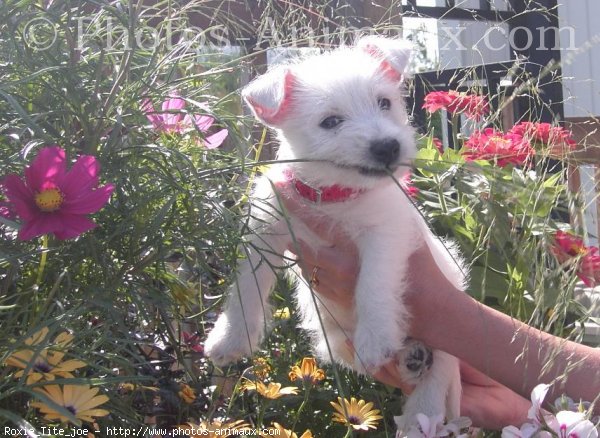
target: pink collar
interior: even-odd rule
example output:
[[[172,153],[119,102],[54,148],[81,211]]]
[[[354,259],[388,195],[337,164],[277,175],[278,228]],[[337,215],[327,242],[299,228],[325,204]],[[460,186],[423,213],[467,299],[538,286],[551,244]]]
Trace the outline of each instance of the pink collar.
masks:
[[[364,189],[359,189],[337,185],[325,186],[317,188],[312,187],[306,183],[295,177],[291,169],[288,168],[284,170],[284,175],[288,181],[292,184],[296,192],[302,197],[316,204],[326,203],[341,202],[356,198],[357,196],[365,191]]]

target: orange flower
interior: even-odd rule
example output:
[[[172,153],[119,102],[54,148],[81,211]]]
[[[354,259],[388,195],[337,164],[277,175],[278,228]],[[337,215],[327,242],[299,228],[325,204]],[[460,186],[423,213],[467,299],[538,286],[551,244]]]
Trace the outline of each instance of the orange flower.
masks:
[[[180,390],[178,394],[183,401],[187,404],[192,404],[196,398],[196,396],[195,392],[189,385],[185,384],[181,384],[181,386]]]
[[[77,360],[71,360],[63,361],[67,347],[72,343],[73,335],[66,332],[60,333],[54,340],[53,345],[45,348],[40,348],[43,344],[48,343],[47,337],[49,332],[49,328],[45,327],[24,341],[29,348],[25,348],[14,353],[7,358],[4,363],[7,365],[22,369],[15,374],[15,378],[21,378],[25,373],[27,376],[27,383],[30,384],[44,380],[51,381],[57,377],[62,378],[74,378],[72,372],[77,369],[86,366],[85,362]]]
[[[282,388],[282,385],[279,383],[275,383],[271,382],[267,385],[261,382],[253,382],[249,380],[242,384],[241,389],[247,391],[255,390],[262,396],[269,399],[277,399],[285,395],[296,395],[299,390],[295,387],[288,387]]]
[[[325,378],[325,374],[323,370],[317,367],[316,360],[313,358],[307,358],[302,358],[301,366],[293,366],[289,373],[289,377],[291,381],[295,381],[299,379],[306,383],[314,385]]]
[[[72,422],[77,425],[81,425],[81,420],[92,423],[95,417],[99,417],[108,415],[109,411],[102,409],[97,409],[98,406],[103,404],[110,399],[105,395],[97,395],[99,388],[86,385],[48,385],[41,388],[36,388],[35,391],[43,395],[65,410],[71,413],[78,420],[74,422],[67,417],[61,412],[41,401],[36,401],[30,404],[33,407],[38,408],[48,421],[58,420],[64,423],[68,422]]]
[[[338,403],[330,402],[336,411],[333,416],[333,421],[341,423],[355,430],[361,430],[376,429],[378,420],[383,418],[380,414],[379,416],[380,411],[372,408],[374,403],[370,402],[366,402],[352,397],[350,401],[344,398],[338,397]]]
[[[260,357],[255,359],[254,358],[252,369],[252,374],[257,378],[261,380],[265,380],[268,376],[271,371],[271,367],[265,358]]]

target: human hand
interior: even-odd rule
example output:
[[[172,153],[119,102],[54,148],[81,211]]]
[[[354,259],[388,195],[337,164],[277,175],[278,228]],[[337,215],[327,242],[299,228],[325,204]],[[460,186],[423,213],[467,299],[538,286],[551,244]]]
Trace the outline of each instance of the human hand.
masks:
[[[511,425],[520,426],[528,421],[527,415],[531,402],[468,364],[461,361],[460,369],[462,384],[461,415],[468,417],[472,420],[474,426],[494,430],[500,430],[504,427]]]
[[[318,294],[333,301],[338,305],[346,308],[353,306],[353,297],[359,266],[358,250],[346,234],[339,230],[332,229],[329,223],[325,220],[306,213],[306,209],[294,195],[285,191],[287,187],[278,187],[281,194],[281,198],[286,209],[301,219],[308,227],[312,231],[325,242],[327,242],[326,246],[312,247],[301,240],[291,243],[287,249],[299,257],[298,263],[303,275],[307,280],[314,279],[312,287]]]
[[[531,406],[531,402],[461,360],[460,369],[462,390],[461,399],[461,415],[470,418],[473,426],[493,430],[499,430],[510,425],[515,425],[519,427],[524,423],[528,421],[527,416],[528,411]],[[388,385],[400,388],[404,394],[409,394],[414,390],[414,386],[407,385],[403,380],[394,360],[385,365],[373,376],[379,381]]]

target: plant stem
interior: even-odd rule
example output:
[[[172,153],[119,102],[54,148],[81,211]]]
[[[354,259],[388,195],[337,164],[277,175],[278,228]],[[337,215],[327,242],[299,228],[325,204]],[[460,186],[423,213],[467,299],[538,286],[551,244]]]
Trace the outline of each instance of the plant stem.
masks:
[[[352,428],[350,427],[348,427],[348,429],[344,437],[345,438],[351,438],[352,436]]]
[[[257,427],[263,427],[263,421],[265,410],[265,401],[263,397],[261,395],[260,399],[259,408],[257,418]]]
[[[441,209],[444,214],[448,214],[448,210],[446,202],[444,197],[444,193],[443,189],[442,184],[439,179],[438,175],[434,175],[434,180],[436,184],[437,191]]]
[[[310,383],[305,383],[305,392],[304,399],[299,408],[296,414],[296,417],[291,429],[293,433],[299,420],[301,414],[306,404],[307,404],[310,393],[311,387],[312,387]]]
[[[35,287],[39,287],[41,283],[45,266],[47,261],[48,239],[48,235],[44,234],[42,237],[42,248],[40,262],[38,269],[38,272],[35,284]]]
[[[458,130],[459,118],[458,114],[453,114],[452,118],[451,119],[451,126],[453,143],[453,147],[456,151],[460,149],[458,141]]]

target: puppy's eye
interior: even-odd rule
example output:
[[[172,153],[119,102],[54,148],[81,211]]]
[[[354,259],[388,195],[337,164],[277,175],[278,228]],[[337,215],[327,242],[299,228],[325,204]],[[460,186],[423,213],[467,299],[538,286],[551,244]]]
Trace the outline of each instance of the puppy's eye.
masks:
[[[378,101],[379,108],[382,110],[389,110],[391,107],[391,102],[389,99],[385,98],[379,98]]]
[[[322,121],[319,126],[322,128],[327,129],[332,129],[336,127],[341,124],[344,120],[341,117],[337,116],[329,116]]]

